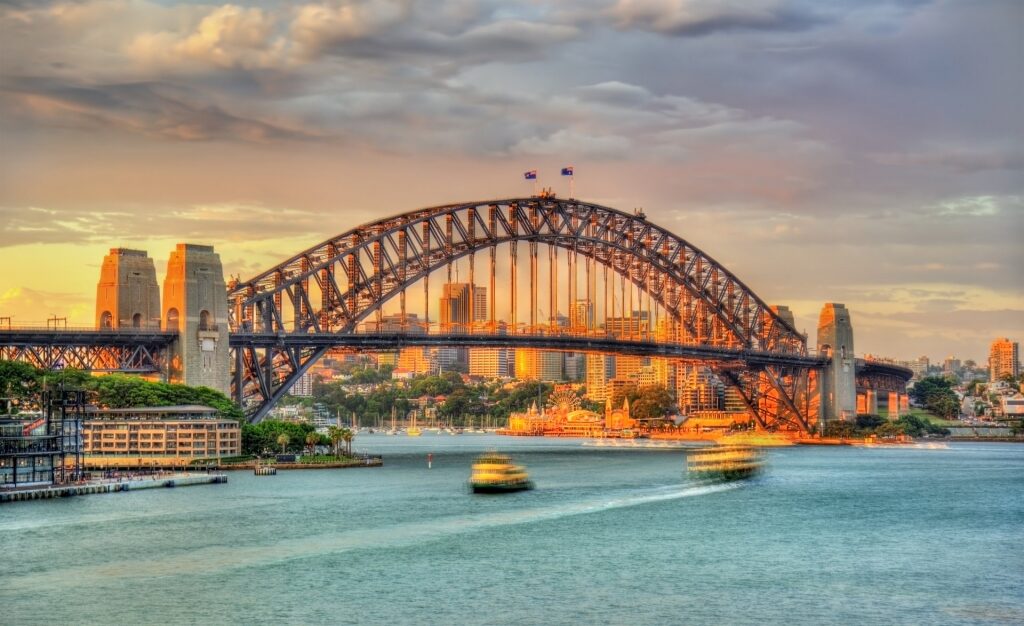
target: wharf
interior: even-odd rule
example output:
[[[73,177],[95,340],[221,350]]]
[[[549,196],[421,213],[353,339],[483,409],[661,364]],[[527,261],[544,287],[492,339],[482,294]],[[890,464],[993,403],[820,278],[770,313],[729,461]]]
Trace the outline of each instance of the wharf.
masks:
[[[151,476],[116,480],[108,480],[69,485],[61,485],[0,491],[0,503],[31,500],[59,498],[102,493],[109,493],[156,488],[168,488],[197,485],[227,483],[227,476],[219,473],[201,474],[179,473]]]

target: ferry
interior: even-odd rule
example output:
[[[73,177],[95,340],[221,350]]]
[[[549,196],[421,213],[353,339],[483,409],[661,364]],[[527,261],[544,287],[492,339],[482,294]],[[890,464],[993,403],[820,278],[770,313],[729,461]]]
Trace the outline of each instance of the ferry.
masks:
[[[490,452],[478,457],[472,467],[472,472],[469,482],[470,487],[473,493],[495,494],[529,490],[534,488],[533,482],[529,480],[528,475],[524,468],[513,464],[509,456],[495,452]]]
[[[763,463],[761,453],[752,446],[742,445],[716,445],[689,453],[687,460],[687,468],[690,476],[700,479],[723,480],[727,481],[745,479],[753,476],[760,472]]]

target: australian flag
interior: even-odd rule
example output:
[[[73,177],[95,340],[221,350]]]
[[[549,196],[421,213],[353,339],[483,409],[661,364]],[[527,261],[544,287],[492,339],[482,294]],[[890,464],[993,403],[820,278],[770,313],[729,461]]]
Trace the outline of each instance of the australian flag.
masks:
[[[537,170],[529,170],[531,171],[526,171],[524,174],[524,178],[527,180],[535,180],[537,177]]]
[[[564,176],[573,176],[574,174],[574,170],[573,166],[569,166],[567,167],[563,167],[561,170],[561,175]]]

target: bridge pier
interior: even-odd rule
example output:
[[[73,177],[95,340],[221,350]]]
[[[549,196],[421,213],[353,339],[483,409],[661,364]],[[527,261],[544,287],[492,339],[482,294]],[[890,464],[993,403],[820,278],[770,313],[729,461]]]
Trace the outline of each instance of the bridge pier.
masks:
[[[817,333],[818,353],[830,357],[822,378],[821,418],[823,422],[855,419],[857,410],[856,377],[852,326],[849,313],[843,304],[835,303],[826,303],[821,310]]]

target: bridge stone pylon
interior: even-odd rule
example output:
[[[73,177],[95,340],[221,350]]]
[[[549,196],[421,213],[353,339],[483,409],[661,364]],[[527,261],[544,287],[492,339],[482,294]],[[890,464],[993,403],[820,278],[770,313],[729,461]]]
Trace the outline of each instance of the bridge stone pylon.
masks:
[[[169,370],[170,380],[193,386],[206,386],[230,394],[228,308],[226,287],[220,258],[212,246],[179,243],[169,258],[164,285],[164,330],[178,332],[178,338],[171,347]]]
[[[826,303],[821,310],[817,333],[817,344],[818,352],[829,357],[827,365],[822,377],[821,415],[823,423],[833,420],[852,420],[856,417],[857,401],[853,330],[849,312],[842,303]]]

